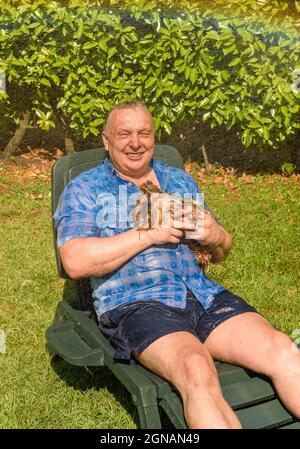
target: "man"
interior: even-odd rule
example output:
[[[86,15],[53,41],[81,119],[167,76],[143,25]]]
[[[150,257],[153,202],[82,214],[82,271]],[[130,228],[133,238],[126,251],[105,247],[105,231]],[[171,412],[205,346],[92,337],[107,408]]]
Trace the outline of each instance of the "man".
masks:
[[[145,106],[139,103],[123,103],[112,109],[104,126],[103,141],[108,155],[103,164],[80,175],[67,185],[55,215],[61,259],[67,273],[73,278],[91,277],[100,328],[116,348],[116,360],[128,361],[132,355],[143,365],[171,382],[177,389],[182,397],[186,422],[190,428],[241,428],[239,420],[222,395],[213,359],[217,359],[245,367],[270,377],[287,408],[296,416],[300,418],[300,354],[294,348],[289,337],[275,329],[247,303],[211,280],[197,266],[193,252],[180,241],[189,226],[150,229],[145,231],[105,220],[104,205],[99,199],[111,196],[116,200],[114,209],[121,210],[120,189],[126,188],[129,195],[138,193],[141,184],[149,180],[166,192],[184,195],[189,192],[193,197],[200,193],[193,179],[185,172],[153,159],[154,147],[154,129],[151,114]],[[213,262],[225,259],[233,242],[230,235],[209,213],[204,215],[203,230],[197,238],[211,253]]]

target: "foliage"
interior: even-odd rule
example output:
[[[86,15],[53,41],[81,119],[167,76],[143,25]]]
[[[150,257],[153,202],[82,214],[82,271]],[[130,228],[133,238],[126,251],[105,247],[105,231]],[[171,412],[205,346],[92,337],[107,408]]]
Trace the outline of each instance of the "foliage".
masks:
[[[296,169],[295,165],[294,164],[285,162],[281,167],[281,172],[282,170],[283,175],[290,176],[295,173]]]
[[[229,17],[227,4],[217,0],[210,9],[202,10],[198,5],[206,2],[176,2],[166,1],[148,2],[141,0],[135,5],[128,1],[90,1],[88,9],[82,0],[59,2],[39,0],[34,2],[0,1],[0,69],[6,72],[8,89],[6,93],[0,93],[0,127],[5,121],[18,120],[22,112],[30,107],[34,112],[34,124],[46,130],[55,127],[58,120],[81,136],[97,135],[109,108],[120,101],[136,98],[146,101],[154,115],[156,127],[159,133],[164,130],[170,133],[175,122],[208,120],[211,127],[225,125],[228,129],[235,127],[246,147],[255,144],[277,147],[299,127],[300,95],[293,91],[293,72],[299,68],[300,41],[296,30],[297,20],[289,16],[286,23],[290,28],[276,28],[272,22],[258,22],[262,8],[269,10],[270,17],[276,17],[280,14],[279,1],[239,2],[231,0],[231,7],[238,4],[236,17]],[[256,12],[256,20],[240,16]],[[281,2],[281,11],[286,8],[286,2]],[[295,7],[299,13],[299,3],[295,2]]]

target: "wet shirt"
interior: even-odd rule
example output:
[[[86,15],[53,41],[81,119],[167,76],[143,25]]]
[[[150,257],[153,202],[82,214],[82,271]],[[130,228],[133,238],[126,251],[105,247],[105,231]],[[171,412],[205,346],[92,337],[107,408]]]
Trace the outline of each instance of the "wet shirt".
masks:
[[[185,308],[187,292],[189,289],[206,309],[212,305],[215,295],[223,291],[224,287],[211,280],[198,265],[194,253],[185,243],[176,244],[154,245],[138,254],[129,260],[117,270],[102,277],[92,276],[91,282],[96,313],[99,317],[105,312],[126,303],[148,300],[156,300],[172,307]],[[107,156],[102,164],[85,172],[75,178],[65,187],[54,215],[57,232],[57,243],[59,247],[68,241],[75,238],[102,237],[113,237],[134,227],[131,213],[136,203],[136,199],[140,192],[138,186],[120,177]],[[168,165],[153,158],[151,164],[160,185],[162,191],[184,197],[189,196],[195,199],[203,198],[194,179],[188,174],[182,170]]]

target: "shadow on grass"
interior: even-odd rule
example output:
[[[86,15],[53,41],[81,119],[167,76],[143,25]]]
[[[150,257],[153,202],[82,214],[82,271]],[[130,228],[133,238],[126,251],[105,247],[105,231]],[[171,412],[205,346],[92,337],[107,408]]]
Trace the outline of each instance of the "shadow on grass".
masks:
[[[88,368],[71,365],[66,362],[59,357],[55,357],[51,362],[51,367],[59,377],[62,380],[69,386],[76,390],[80,390],[82,393],[92,389],[96,392],[103,390],[107,390],[131,417],[137,428],[140,427],[137,410],[133,404],[130,394],[114,376],[107,367],[90,367]]]
[[[137,410],[132,401],[130,393],[126,389],[114,376],[112,372],[106,367],[91,367],[87,368],[74,366],[69,364],[57,356],[51,362],[51,366],[54,371],[66,384],[74,389],[84,392],[93,389],[95,393],[104,389],[109,392],[122,407],[132,419],[137,428],[141,428]],[[165,430],[175,428],[168,417],[160,407],[159,409],[162,426]]]

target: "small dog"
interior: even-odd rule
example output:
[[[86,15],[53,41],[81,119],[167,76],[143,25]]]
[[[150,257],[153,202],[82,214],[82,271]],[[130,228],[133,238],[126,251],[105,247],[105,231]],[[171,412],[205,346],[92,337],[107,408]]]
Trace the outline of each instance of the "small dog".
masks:
[[[140,186],[140,189],[145,196],[143,199],[143,195],[137,200],[137,208],[134,217],[135,221],[138,225],[138,230],[148,230],[155,227],[161,227],[165,223],[164,210],[164,204],[167,204],[169,214],[168,219],[173,220],[175,219],[175,207],[180,210],[180,218],[183,219],[184,207],[184,200],[161,191],[158,186],[154,185],[151,181],[147,181]],[[196,240],[193,240],[191,236],[190,238],[183,238],[180,243],[188,245],[194,252],[199,266],[206,270],[207,270],[211,260],[211,254],[207,249]],[[207,213],[198,202],[191,200],[192,212],[192,219],[194,223],[196,223],[197,213],[202,212]]]

